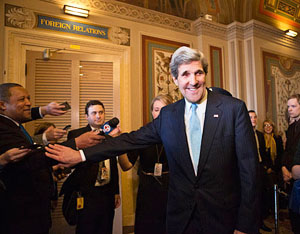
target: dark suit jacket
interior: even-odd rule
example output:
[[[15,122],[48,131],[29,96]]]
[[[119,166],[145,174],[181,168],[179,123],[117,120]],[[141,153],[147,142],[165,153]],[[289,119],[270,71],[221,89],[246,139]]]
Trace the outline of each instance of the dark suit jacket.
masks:
[[[293,164],[293,160],[296,152],[298,143],[300,139],[300,119],[289,126],[287,132],[287,139],[285,151],[284,151],[282,159],[282,166],[286,166],[286,168],[290,171]]]
[[[162,108],[159,117],[137,131],[122,135],[95,146],[83,150],[88,161],[100,161],[109,156],[117,155],[130,150],[141,148],[153,144],[163,143],[168,159],[170,174],[167,220],[167,233],[172,234],[183,233],[194,210],[200,215],[199,226],[213,233],[233,233],[234,229],[249,233],[257,233],[259,224],[259,213],[258,204],[259,200],[257,183],[258,167],[258,158],[254,134],[245,104],[237,99],[209,91],[207,103],[198,171],[199,175],[195,176],[193,167],[189,152],[184,121],[185,101],[181,100]]]
[[[97,176],[99,167],[99,163],[84,162],[78,165],[76,168],[64,183],[61,190],[61,195],[67,192],[71,192],[75,189],[79,189],[83,194],[83,195],[89,193],[89,191],[95,187],[94,185],[96,181]],[[104,192],[113,196],[116,194],[119,194],[119,178],[118,174],[117,161],[114,156],[110,161],[110,165],[111,175],[110,182],[106,185],[99,187]],[[91,131],[90,125],[88,125],[85,127],[70,131],[68,134],[68,139],[73,139],[77,137],[86,132]]]
[[[4,215],[4,220],[0,219],[0,227],[9,228],[4,233],[8,234],[11,233],[41,233],[47,231],[51,225],[50,208],[50,199],[53,187],[53,183],[51,173],[51,167],[55,162],[46,158],[43,150],[34,150],[27,155],[19,162],[7,164],[0,173],[0,178],[4,183],[6,187],[6,190],[4,195],[5,199],[4,207],[0,210],[0,216]],[[30,145],[29,141],[17,125],[10,120],[0,115],[0,154],[3,153],[12,148],[18,148],[22,146],[26,147]],[[75,148],[75,141],[71,141],[65,145]]]

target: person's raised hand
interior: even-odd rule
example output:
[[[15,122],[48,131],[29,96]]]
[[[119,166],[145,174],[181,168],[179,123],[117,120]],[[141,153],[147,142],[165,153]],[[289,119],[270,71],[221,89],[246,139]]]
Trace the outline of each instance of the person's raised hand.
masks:
[[[53,126],[49,127],[45,132],[46,136],[48,142],[52,141],[56,141],[64,136],[67,132],[66,130],[55,128]]]
[[[76,147],[80,149],[81,149],[93,146],[99,143],[103,140],[105,139],[105,137],[100,135],[99,135],[97,131],[90,131],[83,134],[76,138],[75,137]]]
[[[42,107],[41,108],[42,114],[45,115],[59,116],[64,114],[68,111],[63,111],[62,108],[66,107],[63,105],[61,105],[56,102],[52,102],[47,105]]]

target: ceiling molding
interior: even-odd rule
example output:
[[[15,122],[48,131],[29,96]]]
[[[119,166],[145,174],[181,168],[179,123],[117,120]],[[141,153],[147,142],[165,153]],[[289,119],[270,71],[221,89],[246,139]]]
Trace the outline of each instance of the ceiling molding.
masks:
[[[172,29],[173,30],[193,34],[191,25],[192,21],[178,17],[139,7],[131,5],[117,1],[111,0],[72,0],[67,3],[69,4],[82,5],[82,4],[92,12],[97,14],[108,15],[125,19],[146,24],[161,26]],[[41,0],[39,1],[51,3],[57,5],[63,5],[67,2],[65,0]]]
[[[204,35],[217,38],[228,41],[230,40],[239,39],[244,40],[252,37],[256,37],[287,47],[294,49],[300,50],[300,37],[293,38],[285,35],[283,31],[271,26],[256,20],[251,20],[245,23],[235,22],[228,25],[224,25],[214,22],[200,18],[192,23],[196,35],[199,36]]]

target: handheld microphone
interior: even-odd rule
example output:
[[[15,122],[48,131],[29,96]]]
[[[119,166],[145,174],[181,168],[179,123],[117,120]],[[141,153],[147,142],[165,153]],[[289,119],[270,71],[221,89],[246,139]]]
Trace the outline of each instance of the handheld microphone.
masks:
[[[115,117],[105,123],[103,125],[101,128],[102,131],[99,133],[102,135],[108,135],[112,130],[116,128],[119,123],[119,119]]]

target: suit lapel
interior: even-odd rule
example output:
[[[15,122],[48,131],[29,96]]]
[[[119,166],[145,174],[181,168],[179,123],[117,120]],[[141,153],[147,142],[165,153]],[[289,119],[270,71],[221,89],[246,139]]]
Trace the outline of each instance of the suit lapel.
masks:
[[[182,165],[182,168],[186,173],[192,182],[193,181],[195,180],[195,175],[189,151],[186,133],[184,118],[185,106],[185,101],[183,98],[174,109],[174,113],[175,119],[174,117],[175,124],[173,125],[174,129],[173,129],[176,135],[175,140],[176,138],[176,144],[182,145],[182,147],[180,147],[181,151],[179,154],[175,154],[179,156],[179,157],[175,159]]]
[[[209,153],[214,137],[214,136],[219,124],[219,122],[222,116],[222,110],[221,110],[217,107],[222,103],[220,99],[216,98],[213,92],[209,92],[208,97],[206,109],[205,116],[203,131],[201,147],[200,153],[200,157],[199,161],[198,168],[197,178],[199,178],[201,173],[208,158]]]

